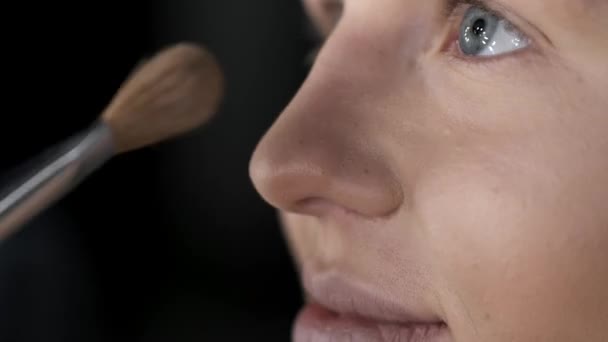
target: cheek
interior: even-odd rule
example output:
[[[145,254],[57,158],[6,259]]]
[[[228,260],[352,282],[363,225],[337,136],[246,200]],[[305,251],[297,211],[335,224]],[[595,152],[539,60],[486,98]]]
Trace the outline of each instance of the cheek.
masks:
[[[606,89],[605,81],[587,84],[574,75],[554,72],[539,65],[532,68],[513,67],[509,78],[496,81],[504,70],[489,69],[481,78],[477,68],[474,73],[467,69],[446,81],[434,90],[436,96],[446,99],[443,111],[451,118],[468,126],[457,124],[454,133],[463,143],[456,152],[441,141],[436,163],[425,172],[415,191],[416,208],[431,236],[437,277],[443,280],[447,311],[468,341],[479,340],[477,333],[492,341],[608,341],[608,222],[608,152],[606,103],[605,96],[598,96],[596,89]],[[439,80],[443,73],[433,74]]]
[[[517,146],[488,148],[485,152],[466,156],[450,155],[449,160],[432,168],[418,184],[415,197],[416,209],[429,233],[437,274],[445,288],[446,314],[455,319],[454,330],[463,329],[462,334],[474,339],[473,331],[495,341],[517,336],[517,341],[533,341],[547,338],[553,341],[566,341],[569,333],[580,338],[581,328],[604,337],[608,335],[605,324],[608,314],[608,219],[601,208],[608,199],[608,189],[601,189],[608,180],[582,181],[575,158],[564,158],[570,151],[552,154],[545,148],[540,151],[523,145]]]

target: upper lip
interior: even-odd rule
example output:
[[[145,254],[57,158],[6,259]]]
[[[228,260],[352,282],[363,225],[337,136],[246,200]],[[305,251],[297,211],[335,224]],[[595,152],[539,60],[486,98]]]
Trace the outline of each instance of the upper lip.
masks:
[[[341,315],[362,318],[386,323],[407,324],[440,324],[442,320],[424,310],[417,311],[406,303],[399,302],[392,299],[390,295],[385,294],[381,291],[376,291],[373,287],[353,280],[342,274],[334,272],[303,274],[303,286],[309,300],[329,310]]]

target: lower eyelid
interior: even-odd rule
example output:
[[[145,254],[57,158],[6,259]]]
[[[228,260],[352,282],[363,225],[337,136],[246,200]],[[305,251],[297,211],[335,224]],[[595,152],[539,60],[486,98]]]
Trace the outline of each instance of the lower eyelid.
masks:
[[[497,12],[488,10],[500,19],[505,21],[511,29],[520,33],[527,42],[527,46],[520,49],[493,56],[469,56],[464,54],[461,49],[459,43],[460,29],[460,25],[466,13],[473,5],[465,4],[456,7],[452,12],[447,19],[448,33],[443,35],[445,40],[442,44],[440,51],[464,62],[477,64],[482,63],[494,62],[506,58],[514,57],[527,52],[527,50],[533,49],[533,41],[520,29],[508,19]]]
[[[458,46],[458,42],[455,42],[449,50],[441,54],[439,61],[445,67],[447,72],[454,72],[473,82],[480,82],[493,84],[494,80],[499,80],[503,81],[511,78],[516,79],[530,75],[532,70],[543,70],[547,67],[546,59],[541,56],[535,49],[530,47],[503,55],[486,57],[474,57],[462,55]]]

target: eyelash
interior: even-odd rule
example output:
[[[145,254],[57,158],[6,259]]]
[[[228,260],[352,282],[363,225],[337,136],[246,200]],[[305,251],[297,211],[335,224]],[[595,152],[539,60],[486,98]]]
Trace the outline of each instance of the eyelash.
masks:
[[[450,59],[463,61],[469,63],[473,63],[477,64],[484,63],[489,63],[526,53],[530,46],[526,48],[502,55],[481,58],[474,56],[470,56],[463,53],[459,45],[460,25],[463,20],[466,13],[471,7],[478,7],[490,13],[499,18],[508,20],[511,25],[517,30],[522,32],[527,36],[521,29],[508,18],[497,10],[490,7],[481,0],[448,0],[447,9],[444,16],[447,20],[449,31],[441,49],[441,51],[447,54]],[[533,42],[528,38],[530,44]]]
[[[459,43],[460,25],[468,9],[474,6],[479,7],[496,16],[496,17],[508,19],[497,10],[488,6],[484,0],[446,0],[443,17],[446,19],[449,29],[447,36],[442,46],[441,51],[447,54],[452,60],[458,60],[470,63],[487,63],[525,53],[530,47],[507,54],[493,57],[480,58],[466,55],[460,50]],[[305,58],[306,65],[310,67],[314,64],[319,52],[324,44],[326,39],[321,37],[316,37],[313,48],[307,54]],[[511,24],[518,30],[523,32],[516,24]],[[530,38],[530,44],[532,43]]]

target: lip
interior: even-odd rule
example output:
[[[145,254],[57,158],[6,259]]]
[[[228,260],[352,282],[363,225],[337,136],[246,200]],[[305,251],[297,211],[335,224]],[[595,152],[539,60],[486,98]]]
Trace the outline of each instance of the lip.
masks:
[[[303,282],[304,288],[309,298],[309,302],[298,315],[293,329],[293,342],[322,342],[331,341],[339,342],[343,341],[354,342],[358,341],[379,342],[391,341],[410,342],[452,342],[447,325],[440,319],[429,313],[422,310],[417,311],[378,295],[379,292],[352,282],[347,281],[344,277],[334,274],[318,274],[313,276],[303,276]]]
[[[403,342],[452,342],[447,327],[441,323],[399,323],[383,322],[358,316],[345,315],[333,312],[315,303],[306,306],[299,314],[293,332],[293,342],[392,342],[396,341]]]

